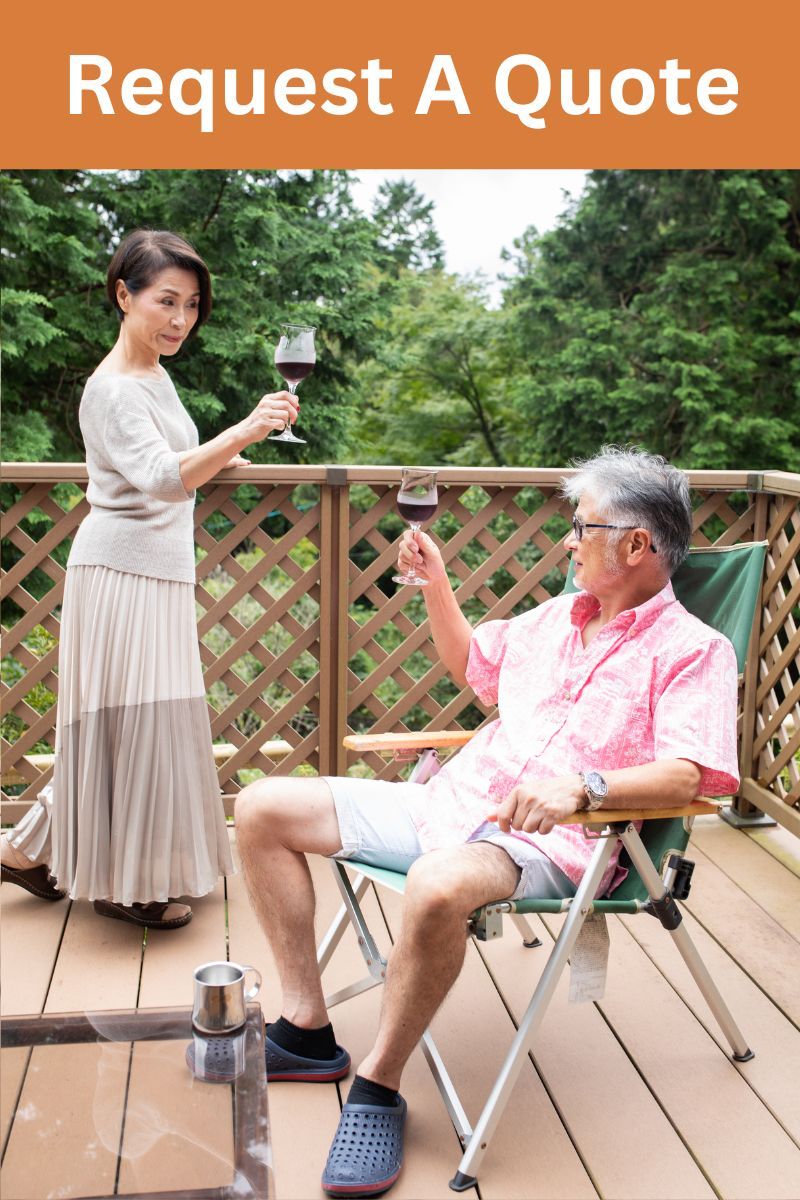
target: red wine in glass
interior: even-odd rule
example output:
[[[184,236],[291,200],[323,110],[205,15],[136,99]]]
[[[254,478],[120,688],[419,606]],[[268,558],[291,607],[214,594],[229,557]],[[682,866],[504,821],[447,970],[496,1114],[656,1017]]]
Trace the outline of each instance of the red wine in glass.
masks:
[[[414,533],[418,532],[423,524],[433,518],[438,505],[437,472],[420,468],[404,468],[402,474],[401,484],[397,494],[396,504],[398,512],[409,525]],[[405,575],[394,575],[393,580],[399,584],[409,586],[426,586],[429,581],[409,568]]]
[[[418,528],[433,517],[437,508],[437,502],[429,502],[424,499],[411,498],[406,495],[402,496],[398,495],[396,506],[401,517],[411,525]]]
[[[299,384],[313,371],[316,361],[316,352],[314,339],[315,327],[290,324],[282,324],[280,340],[275,350],[275,362],[276,368],[286,382],[290,393],[294,395]],[[267,440],[277,440],[304,444],[306,440],[296,436],[288,423],[281,432],[270,434]]]
[[[276,368],[290,387],[295,387],[310,375],[314,368],[315,362],[303,361],[281,360],[279,361],[276,356]]]

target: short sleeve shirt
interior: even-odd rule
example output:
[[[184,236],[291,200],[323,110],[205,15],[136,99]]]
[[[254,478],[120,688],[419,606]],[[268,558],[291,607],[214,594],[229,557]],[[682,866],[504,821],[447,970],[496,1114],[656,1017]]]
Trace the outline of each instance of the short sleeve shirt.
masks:
[[[525,778],[553,778],[591,769],[612,770],[683,757],[701,768],[699,794],[727,796],[739,788],[736,742],[737,666],[731,642],[686,611],[669,585],[642,605],[620,613],[583,646],[581,630],[600,609],[596,598],[584,592],[558,597],[512,620],[487,622],[473,630],[466,679],[483,703],[497,706],[499,717],[480,731],[427,785],[411,813],[424,850],[465,842],[485,820],[487,812]],[[577,886],[595,846],[585,838],[582,826],[561,825],[548,834],[515,834],[536,844]],[[614,855],[600,885],[600,893],[611,890],[625,877]]]

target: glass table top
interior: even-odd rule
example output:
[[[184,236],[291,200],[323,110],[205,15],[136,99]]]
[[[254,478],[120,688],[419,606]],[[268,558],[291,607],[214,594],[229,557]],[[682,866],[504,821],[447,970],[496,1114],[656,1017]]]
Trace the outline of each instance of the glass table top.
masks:
[[[221,1046],[192,1034],[190,1009],[155,1009],[3,1018],[0,1034],[2,1049],[0,1124],[3,1152],[0,1195],[17,1200],[124,1197],[141,1200],[270,1200],[273,1194],[262,1015],[259,1004],[249,1004],[246,1025]],[[232,1081],[214,1082],[200,1076],[206,1063],[220,1074],[220,1060]],[[195,1072],[187,1064],[188,1046],[194,1050]]]

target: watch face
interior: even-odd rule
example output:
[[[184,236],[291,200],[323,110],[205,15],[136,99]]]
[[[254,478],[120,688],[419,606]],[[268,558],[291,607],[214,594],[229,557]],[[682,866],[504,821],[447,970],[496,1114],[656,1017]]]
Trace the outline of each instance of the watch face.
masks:
[[[584,778],[585,784],[594,795],[601,797],[605,797],[608,793],[608,785],[605,779],[598,771],[593,770],[585,773]]]

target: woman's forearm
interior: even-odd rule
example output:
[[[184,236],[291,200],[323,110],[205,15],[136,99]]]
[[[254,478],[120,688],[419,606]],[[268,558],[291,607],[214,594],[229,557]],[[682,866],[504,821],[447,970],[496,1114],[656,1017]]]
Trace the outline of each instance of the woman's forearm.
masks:
[[[461,686],[466,685],[466,669],[472,632],[472,628],[460,609],[447,577],[429,584],[424,590],[426,604],[431,630],[437,653],[455,682]]]
[[[230,462],[253,439],[249,437],[239,424],[224,431],[216,437],[180,455],[179,468],[182,483],[188,493],[203,486]]]

